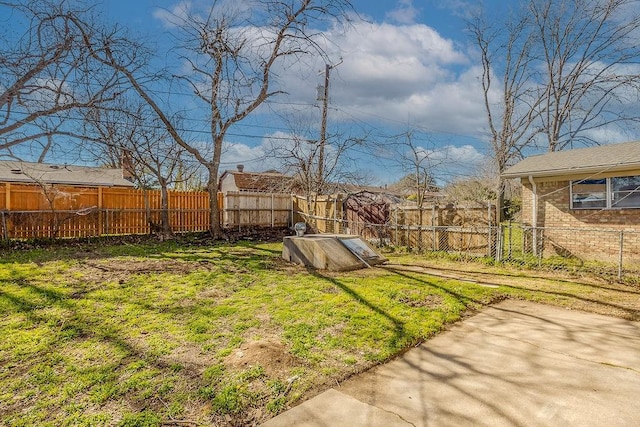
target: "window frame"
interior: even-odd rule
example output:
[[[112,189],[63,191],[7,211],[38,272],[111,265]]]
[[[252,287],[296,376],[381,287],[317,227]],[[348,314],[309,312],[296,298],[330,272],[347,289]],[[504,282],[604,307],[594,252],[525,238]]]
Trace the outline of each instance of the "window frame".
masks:
[[[632,194],[637,193],[640,199],[640,188],[638,187],[633,190],[618,190],[614,191],[612,181],[617,178],[635,178],[640,180],[640,175],[626,175],[624,176],[618,176],[596,179],[587,178],[579,180],[570,180],[569,184],[570,196],[569,205],[571,210],[609,210],[632,209],[640,209],[640,200],[638,201],[636,206],[617,206],[614,198],[616,194],[623,193],[627,193]],[[576,206],[574,198],[574,185],[584,184],[590,181],[600,181],[605,180],[605,202],[604,206]],[[580,192],[576,194],[589,194],[584,192]],[[597,193],[601,193],[601,191],[595,192],[594,190],[593,194]]]

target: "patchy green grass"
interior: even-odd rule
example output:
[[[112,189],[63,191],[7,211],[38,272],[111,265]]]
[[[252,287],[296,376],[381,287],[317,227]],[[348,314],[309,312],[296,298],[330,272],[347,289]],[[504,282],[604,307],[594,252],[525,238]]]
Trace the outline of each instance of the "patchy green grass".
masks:
[[[509,295],[548,302],[557,299],[580,301],[588,289],[567,281],[559,283],[571,292],[552,292],[540,282],[534,287],[519,287],[516,275],[497,288],[396,268],[378,268],[345,273],[323,273],[287,264],[280,259],[282,244],[239,243],[208,246],[175,242],[114,245],[85,244],[72,247],[6,252],[0,256],[0,424],[12,426],[102,425],[155,426],[171,422],[211,424],[228,422],[238,425],[255,425],[281,411],[300,398],[386,360],[433,335],[468,312]],[[393,256],[391,262],[417,264],[423,261],[411,255]]]

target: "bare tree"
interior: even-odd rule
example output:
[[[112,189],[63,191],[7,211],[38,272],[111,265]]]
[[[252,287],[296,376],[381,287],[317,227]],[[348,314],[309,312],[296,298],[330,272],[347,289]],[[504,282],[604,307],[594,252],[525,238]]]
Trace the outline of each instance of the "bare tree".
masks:
[[[501,174],[509,164],[521,156],[524,149],[532,149],[541,143],[551,152],[579,143],[596,144],[601,143],[594,135],[595,130],[608,128],[613,125],[628,126],[640,120],[640,112],[635,104],[640,77],[638,31],[640,27],[640,11],[633,0],[526,0],[523,8],[508,16],[506,21],[494,19],[487,25],[487,19],[477,17],[467,25],[479,50],[482,67],[481,84],[483,92],[491,147],[497,174]],[[499,178],[497,193],[501,220],[503,215],[505,183]]]
[[[18,145],[30,144],[40,151],[39,157],[41,161],[53,145],[53,135],[77,136],[67,127],[67,120],[79,111],[97,106],[118,96],[119,79],[114,70],[103,69],[88,53],[90,48],[96,51],[101,51],[110,40],[101,38],[88,10],[74,8],[66,1],[43,0],[15,1],[0,1],[0,15],[25,24],[25,32],[16,37],[7,32],[0,41],[0,149],[9,156]]]
[[[446,162],[446,152],[436,149],[434,144],[428,139],[418,140],[413,130],[408,130],[402,134],[389,138],[380,149],[384,153],[383,156],[395,163],[396,169],[403,173],[403,178],[392,186],[410,192],[409,198],[415,197],[415,201],[418,209],[418,221],[420,225],[424,225],[424,208],[430,192],[437,191],[435,176],[435,168]],[[418,228],[418,240],[420,248],[422,248],[422,228]]]
[[[549,151],[556,151],[578,143],[589,144],[599,144],[592,131],[614,125],[626,125],[640,120],[640,110],[628,107],[637,101],[636,93],[640,87],[640,9],[636,0],[530,0],[528,9],[538,41],[533,54],[539,58],[539,63],[545,72],[541,83],[543,100],[539,105],[540,116]]]
[[[94,154],[96,161],[108,162],[112,167],[121,167],[128,171],[141,189],[159,188],[161,193],[160,208],[160,224],[154,222],[147,197],[146,201],[147,215],[150,227],[164,237],[172,233],[169,217],[169,188],[182,180],[188,179],[190,171],[197,169],[185,165],[185,150],[174,142],[156,116],[145,103],[131,101],[121,97],[116,103],[111,104],[109,109],[92,109],[85,118],[86,123],[85,134],[89,143],[85,148]],[[180,123],[180,118],[173,118],[173,123]]]
[[[428,140],[418,140],[414,131],[408,130],[402,134],[389,138],[381,149],[385,152],[383,156],[395,163],[397,169],[403,174],[403,178],[393,186],[400,186],[403,190],[408,191],[415,197],[415,201],[419,209],[422,209],[429,192],[437,191],[435,176],[435,169],[447,161],[447,155],[445,151],[436,149],[434,144]]]
[[[437,150],[433,147],[425,147],[425,145],[430,145],[429,141],[417,141],[413,131],[408,131],[394,138],[388,143],[386,148],[391,150],[391,156],[405,176],[400,182],[415,195],[415,200],[418,208],[422,209],[428,194],[438,189],[435,179],[435,168],[446,161],[446,153]]]
[[[269,139],[269,147],[266,156],[276,162],[282,170],[294,176],[297,188],[303,192],[312,211],[318,195],[336,192],[343,190],[349,185],[362,183],[364,176],[354,168],[353,160],[349,154],[351,149],[364,143],[365,138],[348,137],[341,134],[325,135],[324,144],[314,138],[314,134],[311,129],[303,130],[301,126],[289,127],[294,130],[290,136]]]
[[[505,184],[501,175],[513,160],[521,157],[522,150],[531,145],[540,130],[536,125],[542,101],[539,88],[533,83],[539,80],[538,71],[533,64],[534,59],[531,53],[538,39],[531,29],[530,16],[526,15],[519,17],[513,17],[505,23],[493,21],[490,25],[485,17],[479,16],[468,23],[468,28],[479,51],[482,70],[480,78],[489,134],[489,140],[494,168],[497,174],[496,186],[499,220],[504,218],[503,208],[504,204]]]
[[[250,115],[271,98],[284,92],[279,89],[272,89],[275,65],[312,52],[320,53],[317,41],[319,30],[314,29],[345,16],[350,8],[348,0],[258,0],[251,3],[251,9],[243,9],[242,4],[233,7],[229,2],[217,1],[203,14],[192,13],[184,17],[174,16],[174,23],[179,31],[181,59],[190,66],[188,71],[177,76],[192,89],[194,101],[200,102],[207,112],[209,139],[205,146],[190,143],[183,132],[175,124],[154,93],[146,88],[137,73],[132,71],[110,51],[104,55],[96,54],[105,63],[126,76],[136,92],[149,104],[174,140],[208,170],[207,189],[210,195],[210,219],[212,236],[219,237],[222,233],[216,196],[219,184],[219,169],[225,137],[230,128]]]

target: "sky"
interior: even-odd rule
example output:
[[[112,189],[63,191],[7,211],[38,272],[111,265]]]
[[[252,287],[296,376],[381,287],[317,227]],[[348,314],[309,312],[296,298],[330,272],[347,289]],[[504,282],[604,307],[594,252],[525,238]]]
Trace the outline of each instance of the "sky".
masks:
[[[361,18],[341,32],[328,30],[326,35],[331,42],[327,47],[328,56],[332,61],[328,120],[330,133],[333,128],[352,134],[366,134],[368,139],[381,144],[390,136],[412,131],[416,144],[435,158],[446,157],[448,166],[438,170],[440,183],[460,176],[473,175],[488,161],[484,130],[485,118],[478,79],[479,74],[478,63],[465,30],[465,19],[478,3],[464,0],[355,0],[351,2]],[[269,137],[281,137],[291,132],[287,125],[275,119],[263,109],[230,130],[227,136],[227,147],[222,158],[222,169],[234,169],[236,164],[244,164],[246,170],[259,171],[279,166],[265,159]],[[105,0],[99,9],[106,19],[128,28],[135,34],[156,40],[170,40],[169,36],[158,38],[172,29],[168,17],[180,7],[201,1],[145,0]],[[310,61],[293,70],[280,70],[281,81],[286,81],[287,95],[275,100],[270,109],[294,109],[312,122],[320,117],[320,107],[316,97],[316,88],[323,80],[324,63]],[[375,184],[381,185],[393,182],[405,173],[387,154],[361,149],[353,165]],[[491,0],[487,4],[499,4],[503,2]]]
[[[438,165],[433,171],[437,181],[441,183],[478,174],[490,160],[486,135],[486,121],[479,78],[481,72],[477,54],[465,29],[465,21],[480,3],[472,0],[350,0],[357,14],[348,27],[323,29],[327,59],[331,67],[329,93],[328,133],[367,138],[367,146],[353,149],[351,167],[369,178],[372,185],[391,184],[406,173],[396,155],[381,148],[395,136],[410,132],[417,150],[432,158]],[[323,82],[325,58],[309,57],[295,64],[283,64],[275,69],[278,78],[274,87],[287,93],[274,98],[228,131],[221,169],[234,169],[237,164],[244,164],[247,171],[260,171],[280,167],[266,154],[274,140],[284,140],[295,133],[291,121],[293,116],[314,132],[319,133],[321,102],[317,100],[317,86]],[[172,16],[183,8],[197,8],[212,4],[212,0],[102,0],[93,7],[100,19],[127,29],[130,34],[161,52],[168,52],[166,65],[181,73],[185,66],[170,50],[174,44]],[[183,97],[181,109],[192,112],[184,123],[192,131],[192,137],[206,139],[208,125],[201,114],[203,108]],[[511,3],[500,0],[484,0],[485,7],[506,12]],[[169,89],[156,87],[155,95],[161,99]],[[282,116],[288,116],[289,122],[282,121]]]
[[[317,99],[317,87],[323,83],[325,66],[330,65],[329,105],[327,122],[330,139],[361,138],[366,143],[352,148],[347,168],[368,178],[369,184],[380,185],[393,183],[410,172],[398,151],[388,149],[394,141],[402,141],[405,134],[410,134],[416,153],[433,161],[433,176],[440,185],[454,180],[483,175],[491,162],[486,115],[480,79],[481,74],[480,55],[466,30],[466,22],[480,6],[487,9],[487,16],[506,17],[520,2],[499,0],[350,0],[356,12],[347,26],[318,28],[326,57],[305,55],[294,62],[281,61],[275,65],[271,89],[283,92],[227,130],[220,171],[243,164],[246,171],[282,170],[282,164],[269,154],[272,144],[287,144],[296,137],[308,142],[319,141],[322,102]],[[193,72],[175,47],[181,42],[176,36],[175,19],[187,8],[197,15],[215,3],[242,7],[252,0],[99,0],[95,2],[68,0],[91,6],[91,10],[108,26],[116,24],[134,38],[157,52],[155,65],[169,68],[175,75],[187,75]],[[200,147],[205,147],[210,136],[206,105],[197,102],[190,87],[173,83],[149,88],[156,102],[167,107],[169,114],[178,111],[187,114],[181,127],[188,131],[187,139]],[[591,137],[602,144],[627,141],[640,138],[640,127],[623,130],[608,125],[591,131]],[[54,158],[53,152],[44,161],[89,164],[96,161],[86,153],[72,148]],[[635,93],[622,93],[622,109],[640,108]],[[491,98],[500,100],[499,87],[493,84]],[[20,25],[6,16],[3,26]],[[536,154],[534,147],[524,154]]]

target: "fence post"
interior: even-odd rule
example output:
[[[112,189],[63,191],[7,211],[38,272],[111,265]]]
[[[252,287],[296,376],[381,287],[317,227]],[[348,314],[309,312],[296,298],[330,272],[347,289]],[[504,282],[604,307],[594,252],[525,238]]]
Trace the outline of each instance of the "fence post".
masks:
[[[4,210],[2,210],[1,212],[0,210],[0,214],[2,218],[3,240],[8,241],[8,232],[7,225],[6,214]]]
[[[487,243],[488,251],[487,255],[490,259],[494,254],[493,255],[492,241],[492,228],[491,207],[491,201],[487,202],[487,220],[488,228]]]
[[[498,262],[502,261],[504,257],[504,245],[505,227],[502,223],[498,225],[497,234],[497,241],[496,258]]]
[[[512,257],[512,246],[513,242],[512,241],[513,237],[512,230],[512,222],[513,221],[509,220],[508,225],[508,240],[509,244],[508,249],[508,259],[511,259]]]
[[[271,228],[274,228],[275,224],[275,219],[274,202],[274,195],[275,194],[271,193]]]
[[[395,246],[398,247],[398,242],[399,244],[398,237],[398,208],[397,205],[394,209],[395,223]]]
[[[435,252],[439,246],[437,240],[438,238],[436,228],[437,224],[436,219],[436,206],[435,202],[432,208],[432,217],[431,221],[432,231],[432,251]]]
[[[535,247],[536,254],[538,258],[538,268],[540,268],[542,263],[542,258],[544,250],[544,240],[543,229],[539,229],[541,230],[541,236],[538,236],[538,227],[534,227]],[[542,247],[540,248],[537,246],[540,244],[539,240],[542,240]]]
[[[339,233],[340,231],[340,226],[338,223],[338,196],[336,193],[336,197],[337,198],[333,199],[333,232],[335,233]]]
[[[621,280],[623,275],[623,252],[624,234],[624,230],[620,230],[619,246],[619,250],[618,271],[618,279]]]

